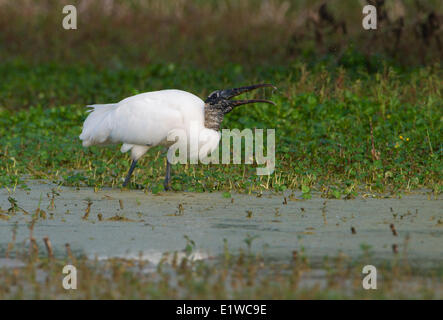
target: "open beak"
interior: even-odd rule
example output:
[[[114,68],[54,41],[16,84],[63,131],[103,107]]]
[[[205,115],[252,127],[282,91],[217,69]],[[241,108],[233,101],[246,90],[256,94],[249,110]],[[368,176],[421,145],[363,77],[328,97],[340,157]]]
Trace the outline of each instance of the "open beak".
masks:
[[[224,99],[230,99],[243,93],[251,91],[260,88],[267,87],[271,87],[275,89],[276,90],[277,88],[271,84],[258,84],[254,85],[236,88],[223,90],[220,93],[220,97]],[[269,100],[261,99],[253,99],[249,100],[231,100],[230,106],[237,106],[245,104],[261,102],[262,103],[266,103],[270,104],[275,105],[275,103]]]

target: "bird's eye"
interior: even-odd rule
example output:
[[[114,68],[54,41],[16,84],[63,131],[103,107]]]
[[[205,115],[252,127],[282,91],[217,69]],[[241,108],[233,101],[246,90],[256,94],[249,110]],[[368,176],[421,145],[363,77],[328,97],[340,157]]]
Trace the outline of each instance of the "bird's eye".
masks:
[[[213,99],[218,97],[218,91],[215,91],[211,93],[208,97],[208,99]]]

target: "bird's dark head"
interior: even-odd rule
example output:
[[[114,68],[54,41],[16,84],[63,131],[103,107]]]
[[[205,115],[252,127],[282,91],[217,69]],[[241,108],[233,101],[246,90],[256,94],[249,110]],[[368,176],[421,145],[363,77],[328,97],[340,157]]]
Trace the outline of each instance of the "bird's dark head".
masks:
[[[277,88],[270,84],[257,84],[249,86],[215,91],[208,96],[205,101],[205,127],[211,129],[218,130],[223,119],[224,115],[228,113],[238,106],[246,104],[259,103],[266,103],[275,105],[275,103],[271,101],[263,99],[239,100],[230,100],[234,97],[246,92],[265,87],[271,87],[275,89]]]

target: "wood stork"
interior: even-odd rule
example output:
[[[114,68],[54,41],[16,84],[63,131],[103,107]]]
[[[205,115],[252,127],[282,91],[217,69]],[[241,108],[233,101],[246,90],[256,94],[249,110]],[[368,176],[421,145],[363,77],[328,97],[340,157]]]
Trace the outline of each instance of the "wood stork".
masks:
[[[209,144],[209,154],[217,147],[221,136],[219,131],[224,115],[241,105],[260,102],[276,105],[271,101],[262,99],[242,100],[231,100],[233,97],[252,90],[265,87],[275,87],[270,84],[258,84],[249,86],[215,91],[210,94],[205,101],[188,92],[174,89],[156,91],[143,93],[132,96],[114,104],[101,104],[89,105],[89,114],[84,122],[80,138],[84,147],[95,145],[104,145],[112,143],[122,143],[121,152],[131,151],[132,164],[122,186],[127,186],[138,160],[152,147],[159,145],[172,145],[167,139],[169,131],[180,129],[189,132],[191,122],[196,123],[199,131],[199,138]],[[166,173],[164,184],[165,190],[169,189],[171,163],[167,160]]]

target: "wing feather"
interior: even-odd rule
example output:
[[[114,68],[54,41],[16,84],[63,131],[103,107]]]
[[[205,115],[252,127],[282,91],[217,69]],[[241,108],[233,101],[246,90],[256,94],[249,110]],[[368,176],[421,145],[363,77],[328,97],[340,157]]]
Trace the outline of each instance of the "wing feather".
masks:
[[[85,145],[122,142],[127,144],[155,146],[165,141],[169,131],[176,129],[186,129],[189,125],[191,121],[196,121],[199,125],[203,125],[204,119],[204,102],[196,96],[190,93],[179,90],[162,90],[153,92],[139,94],[125,99],[116,104],[108,105],[93,105],[93,110],[86,119],[83,127],[83,131],[80,137]]]

